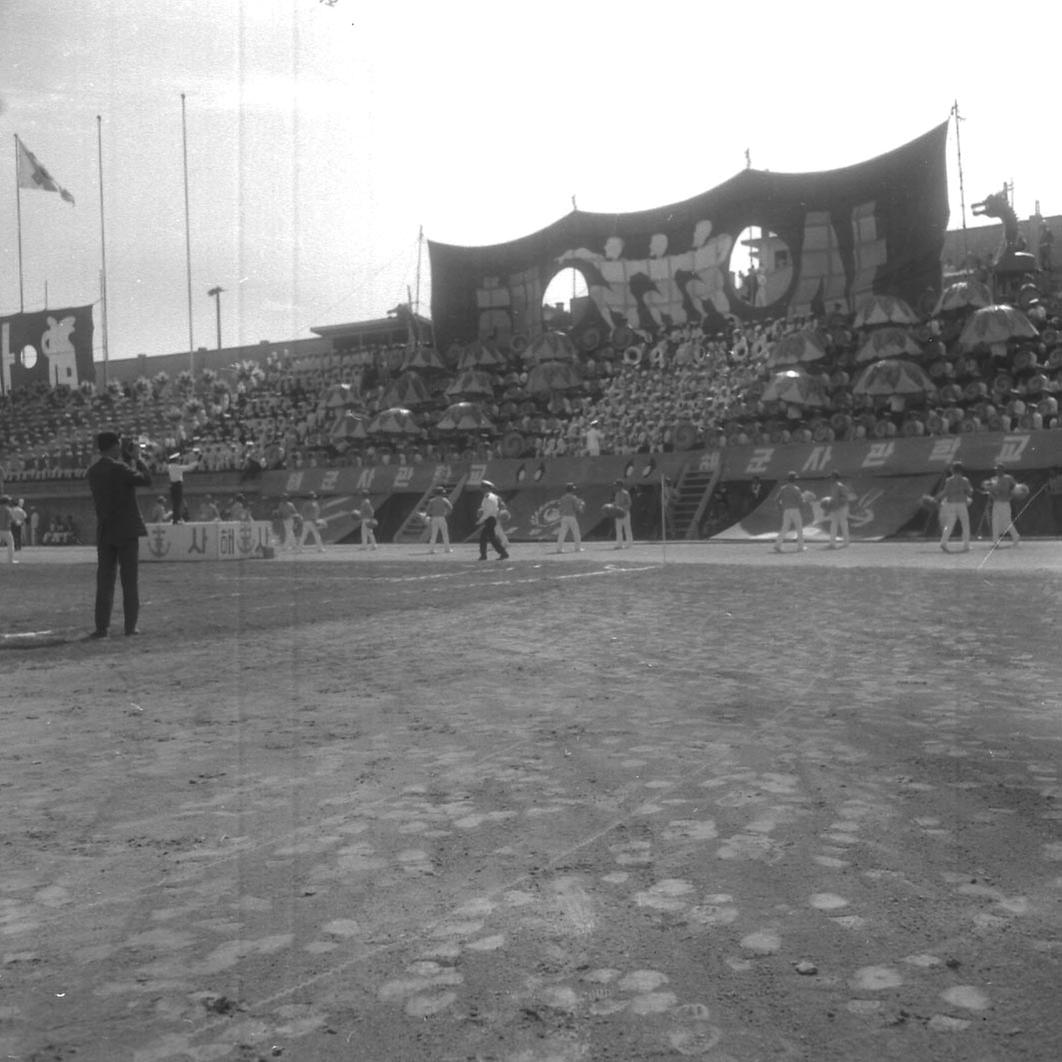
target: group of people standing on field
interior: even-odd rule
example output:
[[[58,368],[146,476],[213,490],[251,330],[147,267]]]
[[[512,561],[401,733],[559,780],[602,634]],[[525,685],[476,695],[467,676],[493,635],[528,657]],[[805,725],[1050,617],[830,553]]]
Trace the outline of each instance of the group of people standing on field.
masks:
[[[558,504],[559,526],[556,553],[563,553],[566,540],[570,534],[577,552],[583,550],[578,518],[585,510],[585,502],[577,495],[575,483],[568,483]],[[631,517],[632,499],[622,478],[614,482],[611,502],[603,510],[613,521],[616,539],[615,549],[628,548],[633,542]]]
[[[807,551],[804,539],[804,509],[815,497],[800,489],[797,480],[797,472],[790,471],[777,496],[776,502],[781,514],[781,526],[773,546],[775,552],[781,553],[789,532],[795,533],[798,552]],[[829,519],[829,549],[845,548],[850,545],[850,508],[857,496],[850,486],[845,483],[840,472],[831,472],[831,494],[822,502]]]
[[[926,496],[926,503],[937,510],[941,536],[939,544],[942,551],[950,553],[949,544],[957,526],[961,532],[960,552],[970,551],[971,527],[969,509],[976,493],[960,462],[954,462],[936,494]],[[1001,461],[997,462],[990,477],[981,484],[980,491],[991,499],[990,522],[993,547],[1000,546],[1007,536],[1015,547],[1021,541],[1011,503],[1028,497],[1028,487],[1018,482]],[[798,552],[806,551],[804,536],[804,509],[814,499],[814,495],[801,489],[797,482],[797,473],[791,470],[778,492],[776,502],[781,514],[781,526],[773,546],[774,551],[780,553],[789,534],[794,534]],[[844,548],[850,544],[849,509],[857,497],[838,472],[831,472],[831,493],[822,503],[829,520],[829,549]],[[1060,488],[1058,494],[1062,499],[1062,471],[1055,469],[1048,484],[1058,480]]]
[[[974,494],[974,488],[965,474],[961,463],[955,462],[936,497],[939,507],[939,522],[941,530],[940,549],[949,553],[948,544],[957,523],[961,532],[961,552],[969,552],[971,529],[969,510]],[[1012,500],[1028,496],[1028,488],[1018,483],[1001,462],[996,462],[992,476],[983,483],[981,489],[989,498],[991,503],[990,523],[993,546],[1000,546],[1005,536],[1009,536],[1013,546],[1018,546],[1020,539],[1012,509]]]

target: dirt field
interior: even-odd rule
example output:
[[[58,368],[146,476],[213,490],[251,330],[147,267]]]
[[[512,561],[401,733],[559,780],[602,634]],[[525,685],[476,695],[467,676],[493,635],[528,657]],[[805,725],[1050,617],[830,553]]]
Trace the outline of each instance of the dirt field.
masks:
[[[88,643],[94,570],[89,550],[27,550],[18,568],[0,566],[0,832],[0,1060],[131,1062],[286,1059],[296,1062],[645,1062],[649,1060],[868,1062],[1046,1062],[1062,1057],[1062,707],[1059,632],[1062,548],[1047,542],[946,557],[931,543],[776,556],[762,546],[602,548],[560,558],[516,543],[511,562],[476,563],[474,549],[428,558],[422,546],[220,565],[143,566],[143,636]]]

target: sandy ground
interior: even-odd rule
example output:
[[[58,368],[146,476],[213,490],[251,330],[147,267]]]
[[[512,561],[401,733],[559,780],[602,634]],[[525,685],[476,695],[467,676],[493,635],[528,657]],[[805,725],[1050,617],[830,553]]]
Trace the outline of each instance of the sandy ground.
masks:
[[[0,803],[0,1059],[152,1062],[261,1059],[546,1062],[841,1060],[1050,1060],[1062,1055],[1062,816],[1058,542],[944,556],[932,542],[775,556],[765,545],[591,547],[562,557],[516,543],[511,562],[476,562],[473,546],[430,557],[423,547],[346,548],[246,564],[144,566],[143,636],[86,643],[94,570],[90,550],[26,550],[18,568],[0,567]]]

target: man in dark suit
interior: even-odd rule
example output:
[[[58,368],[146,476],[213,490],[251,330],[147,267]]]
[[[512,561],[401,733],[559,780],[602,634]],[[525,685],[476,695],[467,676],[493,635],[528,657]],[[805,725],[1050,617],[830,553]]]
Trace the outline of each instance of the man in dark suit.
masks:
[[[123,596],[124,627],[126,635],[136,635],[139,609],[138,582],[139,537],[146,537],[147,532],[136,500],[136,486],[151,486],[151,475],[132,442],[123,443],[118,433],[106,431],[96,436],[100,457],[89,469],[87,475],[97,515],[97,588],[95,606],[95,629],[90,638],[107,637],[112,612],[116,577],[120,574]]]

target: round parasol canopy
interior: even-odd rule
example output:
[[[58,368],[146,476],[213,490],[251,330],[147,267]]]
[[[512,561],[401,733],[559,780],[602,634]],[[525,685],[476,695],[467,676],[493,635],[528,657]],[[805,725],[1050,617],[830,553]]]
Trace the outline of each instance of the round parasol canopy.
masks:
[[[1038,330],[1021,310],[1005,304],[997,304],[983,307],[974,311],[960,334],[959,343],[963,350],[971,350],[980,344],[990,345],[1004,343],[1009,339],[1025,337],[1030,338],[1038,336]]]
[[[852,393],[876,396],[926,394],[936,390],[936,386],[925,371],[919,366],[911,362],[898,359],[885,359],[869,365],[859,376],[852,385]]]
[[[368,434],[377,435],[412,436],[420,435],[422,431],[416,423],[410,410],[402,407],[392,407],[381,412],[369,422],[366,428]]]
[[[892,324],[918,324],[918,316],[910,306],[901,298],[888,295],[870,295],[862,299],[858,304],[853,324],[855,328]]]
[[[855,361],[860,364],[884,359],[907,356],[917,356],[922,354],[922,347],[914,337],[906,329],[896,326],[888,326],[871,332],[866,341],[856,354]]]
[[[826,356],[825,337],[816,329],[803,329],[797,332],[784,336],[773,344],[767,359],[767,367],[774,368],[803,364],[819,360]]]
[[[339,418],[331,430],[330,437],[334,439],[365,439],[367,435],[365,418],[348,411]]]
[[[829,400],[821,380],[797,369],[789,369],[774,374],[766,385],[761,397],[764,402],[773,401],[808,407],[826,407]]]
[[[478,370],[470,369],[461,372],[455,380],[445,390],[446,395],[453,397],[480,396],[493,397],[495,381],[491,374]]]
[[[933,311],[933,316],[949,312],[986,307],[992,304],[992,297],[990,289],[984,283],[974,280],[962,280],[949,285],[942,293]]]
[[[535,365],[550,362],[560,362],[569,363],[575,361],[577,354],[575,346],[566,334],[554,331],[548,331],[531,341],[523,356],[524,361]]]
[[[431,396],[421,376],[412,371],[407,371],[400,376],[389,386],[384,395],[382,401],[390,406],[413,407],[430,403]]]
[[[436,426],[440,430],[460,432],[496,432],[496,427],[480,406],[470,402],[458,402],[448,407],[443,414]]]
[[[481,340],[476,340],[462,351],[456,367],[461,371],[472,369],[482,369],[501,370],[507,367],[508,363],[505,357],[495,345]]]
[[[544,362],[535,366],[528,375],[526,390],[532,394],[542,394],[575,389],[581,386],[580,376],[572,366],[559,362]]]
[[[402,364],[403,372],[413,371],[446,373],[449,369],[436,349],[432,347],[418,346],[409,351]]]
[[[324,405],[330,409],[338,409],[350,407],[356,404],[356,400],[351,384],[341,383],[330,386],[325,395]]]

